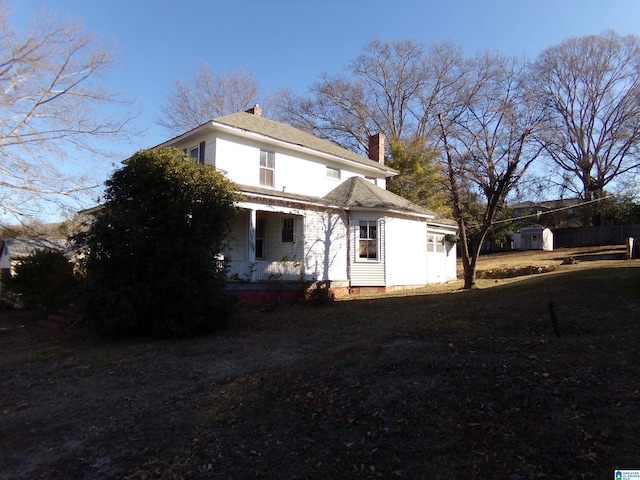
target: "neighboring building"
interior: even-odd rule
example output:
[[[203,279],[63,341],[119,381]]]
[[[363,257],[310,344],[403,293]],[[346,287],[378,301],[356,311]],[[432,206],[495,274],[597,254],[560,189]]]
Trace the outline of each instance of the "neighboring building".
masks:
[[[513,248],[515,250],[539,250],[552,251],[554,248],[553,233],[549,228],[542,226],[530,226],[521,229],[512,236]]]
[[[536,202],[527,201],[509,205],[514,219],[527,218],[532,222],[552,228],[582,226],[584,221],[584,200],[577,198],[570,198],[568,199],[560,199]]]
[[[61,250],[65,252],[66,246],[66,240],[60,239],[32,238],[18,238],[6,237],[0,240],[0,272],[3,278],[6,276],[11,276],[15,274],[15,267],[19,261],[29,256],[34,250],[43,249]]]
[[[16,265],[23,259],[29,256],[34,250],[41,249],[65,250],[66,246],[66,240],[56,239],[36,238],[21,238],[5,237],[0,240],[0,294],[3,294],[2,280],[10,277],[14,275]]]
[[[456,258],[454,244],[445,241],[445,236],[456,234],[456,224],[386,190],[386,179],[398,173],[384,164],[384,135],[373,136],[370,141],[370,159],[362,156],[300,130],[262,117],[258,106],[248,111],[217,118],[155,147],[178,147],[200,163],[214,165],[238,185],[245,199],[239,204],[241,211],[232,229],[224,256],[229,266],[229,288],[237,291],[242,299],[247,296],[244,292],[283,288],[285,282],[322,281],[337,295],[367,291],[375,292],[426,285],[456,278]]]

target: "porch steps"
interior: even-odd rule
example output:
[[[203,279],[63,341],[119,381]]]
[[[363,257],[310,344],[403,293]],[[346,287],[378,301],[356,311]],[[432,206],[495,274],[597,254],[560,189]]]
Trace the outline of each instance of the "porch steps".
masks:
[[[70,326],[77,322],[80,318],[76,310],[74,305],[70,305],[65,308],[61,308],[56,312],[48,315],[46,319],[37,321],[37,325],[53,330],[60,330]]]

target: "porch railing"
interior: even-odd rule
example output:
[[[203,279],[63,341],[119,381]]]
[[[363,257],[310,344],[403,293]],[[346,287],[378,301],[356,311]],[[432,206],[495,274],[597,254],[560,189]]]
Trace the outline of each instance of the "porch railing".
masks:
[[[228,277],[230,281],[241,281],[245,282],[254,281],[296,281],[301,279],[303,274],[301,261],[286,261],[282,260],[278,261],[258,260],[253,262],[238,260],[233,260],[228,262]]]

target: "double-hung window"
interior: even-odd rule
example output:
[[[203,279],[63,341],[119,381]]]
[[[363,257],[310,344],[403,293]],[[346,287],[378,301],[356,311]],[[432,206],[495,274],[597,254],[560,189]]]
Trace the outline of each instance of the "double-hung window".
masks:
[[[274,187],[275,160],[275,156],[274,152],[262,151],[261,149],[260,154],[260,170],[259,174],[260,178],[260,185],[263,186]]]
[[[360,259],[378,260],[378,230],[377,221],[373,221],[361,220],[359,223],[359,239],[358,254]]]
[[[204,154],[205,156],[205,143],[204,141],[195,146],[182,150],[186,153],[192,158],[194,159],[196,163],[203,164],[205,163]]]
[[[294,217],[286,217],[282,219],[282,224],[281,239],[282,243],[294,243]]]
[[[445,251],[444,240],[445,242],[444,235],[432,234],[427,234],[427,252],[437,252],[441,253]]]

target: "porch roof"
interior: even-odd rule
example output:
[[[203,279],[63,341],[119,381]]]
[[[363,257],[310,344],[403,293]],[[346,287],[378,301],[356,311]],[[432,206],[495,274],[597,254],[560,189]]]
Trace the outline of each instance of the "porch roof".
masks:
[[[310,205],[321,205],[330,208],[337,208],[347,210],[381,210],[425,218],[430,223],[454,228],[457,224],[452,220],[441,217],[429,210],[393,193],[379,187],[361,177],[352,177],[347,180],[323,197],[316,197],[276,191],[276,190],[244,185],[239,185],[239,191],[249,197],[268,199],[273,201],[292,202]]]
[[[280,191],[272,189],[259,187],[248,185],[238,185],[238,192],[250,198],[256,199],[257,198],[268,199],[272,201],[293,202],[308,205],[320,205],[328,207],[335,207],[342,208],[342,206],[334,204],[324,198]]]

